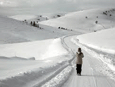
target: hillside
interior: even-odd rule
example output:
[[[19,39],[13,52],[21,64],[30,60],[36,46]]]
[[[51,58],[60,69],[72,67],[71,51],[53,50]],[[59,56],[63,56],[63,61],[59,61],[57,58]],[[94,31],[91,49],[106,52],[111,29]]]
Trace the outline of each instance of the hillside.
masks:
[[[54,87],[83,87],[84,85],[87,87],[91,86],[92,87],[115,87],[115,65],[114,61],[115,45],[114,47],[115,42],[114,38],[115,36],[114,32],[115,32],[114,28],[115,20],[115,9],[93,9],[89,10],[74,12],[70,13],[57,18],[48,20],[46,22],[45,16],[40,17],[40,16],[18,15],[10,17],[11,18],[0,16],[0,87],[49,87],[47,86]],[[80,46],[84,55],[81,77],[76,75],[76,52]],[[30,23],[31,21],[35,21],[35,25]],[[37,22],[39,17],[41,22]]]
[[[45,26],[44,25],[40,25],[40,27],[44,28],[42,29],[40,29],[36,27],[31,26],[30,23],[19,21],[9,18],[1,16],[0,17],[0,43],[14,43],[25,42],[32,41],[41,40],[50,39],[63,36],[63,35],[67,35],[66,34],[66,32],[70,32],[68,31],[61,31],[57,29],[54,33],[54,28]],[[61,32],[65,32],[65,33],[61,33]],[[58,33],[55,33],[56,32]]]
[[[90,31],[90,32],[99,30],[104,29],[110,28],[115,26],[114,23],[115,25],[115,9],[94,9],[90,10],[86,10],[75,12],[70,13],[65,15],[65,16],[55,19],[53,19],[46,21],[42,21],[41,24],[52,26],[57,28],[61,27],[59,28],[63,28],[67,29],[66,28],[71,30],[71,29],[75,31],[81,31],[83,32]]]

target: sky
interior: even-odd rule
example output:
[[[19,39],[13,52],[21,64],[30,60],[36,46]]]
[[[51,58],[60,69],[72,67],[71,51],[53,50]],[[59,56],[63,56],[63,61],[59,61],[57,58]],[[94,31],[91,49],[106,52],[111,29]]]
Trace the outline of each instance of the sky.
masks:
[[[78,10],[90,9],[94,8],[109,7],[115,7],[114,4],[115,6],[115,0],[0,0],[0,9],[5,7],[9,7],[7,8],[11,7],[18,8],[16,7],[20,8],[24,7],[22,8],[34,8],[36,7],[39,11],[43,11],[43,10],[52,12],[54,11],[56,11],[65,12],[63,11],[68,12],[72,12]]]
[[[62,5],[67,4],[75,4],[80,6],[81,5],[91,5],[106,6],[114,6],[115,2],[115,0],[0,0],[0,6],[4,7],[8,7],[6,6],[11,7],[15,7],[26,6],[24,7],[29,6],[33,6],[31,7],[38,6],[43,6],[48,4],[53,5],[54,3],[57,7],[58,4],[64,4]]]

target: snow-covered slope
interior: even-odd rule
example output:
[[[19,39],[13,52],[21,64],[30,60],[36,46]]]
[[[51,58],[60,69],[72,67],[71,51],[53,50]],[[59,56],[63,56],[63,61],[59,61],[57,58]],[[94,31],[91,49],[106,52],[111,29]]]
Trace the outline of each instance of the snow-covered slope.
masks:
[[[0,87],[20,87],[24,86],[27,87],[29,86],[25,86],[30,84],[30,82],[35,83],[30,85],[35,85],[36,83],[40,85],[44,83],[48,80],[57,75],[57,77],[59,73],[63,74],[67,72],[67,74],[63,76],[64,81],[66,80],[65,77],[67,78],[69,75],[72,69],[72,68],[66,61],[70,60],[72,57],[69,58],[70,55],[66,49],[62,47],[62,42],[60,37],[61,37],[64,35],[68,35],[73,34],[71,31],[57,30],[56,29],[49,26],[40,25],[41,28],[42,26],[42,29],[35,27],[31,26],[28,24],[24,22],[14,20],[10,18],[0,16],[0,60]],[[45,81],[44,79],[45,77]]]
[[[37,23],[41,28],[31,26],[28,22],[28,21],[32,20],[36,21],[36,16],[27,16],[27,21],[25,22],[14,20],[13,19],[0,16],[0,71],[0,87],[45,87],[49,86],[54,87],[67,87],[70,85],[75,86],[76,86],[75,83],[78,86],[82,87],[84,82],[85,83],[87,87],[89,86],[89,85],[93,87],[93,86],[97,87],[97,85],[101,87],[108,87],[108,85],[114,87],[114,81],[112,81],[100,73],[106,71],[108,71],[112,77],[115,77],[114,72],[114,67],[113,65],[111,70],[106,66],[107,64],[111,66],[114,62],[115,61],[111,62],[108,58],[108,64],[107,62],[104,64],[100,61],[87,54],[88,50],[86,50],[87,52],[83,51],[84,54],[85,52],[85,59],[83,69],[83,74],[85,74],[81,77],[75,77],[76,73],[76,71],[72,69],[74,68],[75,70],[75,61],[72,61],[75,56],[76,51],[78,47],[70,41],[73,40],[77,43],[78,43],[78,39],[83,44],[88,45],[93,48],[99,46],[97,47],[102,49],[98,49],[98,51],[101,57],[101,60],[105,60],[105,56],[102,56],[100,50],[107,49],[112,50],[110,53],[114,52],[114,28],[113,29],[109,29],[107,28],[114,27],[115,22],[114,15],[114,9],[110,9],[106,11],[105,9],[101,10],[97,9],[99,10],[89,10],[71,13],[59,18],[53,19],[47,21],[41,22],[41,24]],[[76,34],[78,35],[82,33],[92,32],[92,31],[95,33],[84,34],[83,36],[81,35],[77,37],[75,36],[67,37],[70,35]],[[71,81],[68,86],[68,82],[65,86],[62,86],[68,78],[71,75],[72,77],[67,81]],[[95,32],[94,31],[105,29],[106,27],[108,30],[105,31]],[[22,18],[23,19],[19,14],[18,16],[14,16],[14,18],[19,18],[18,20]],[[95,55],[94,52],[90,51],[91,55]],[[109,45],[112,43],[111,47]],[[100,76],[104,78],[99,78]],[[78,78],[83,78],[83,80],[81,79]],[[75,73],[71,74],[71,72]],[[81,45],[78,46],[82,47]],[[106,34],[108,35],[103,35]],[[96,38],[97,40],[94,39]],[[99,43],[102,42],[101,44]],[[93,50],[95,49],[90,49]],[[103,83],[105,82],[106,84]],[[103,49],[102,48],[103,45]]]
[[[56,28],[61,27],[66,28],[71,30],[72,28],[72,30],[81,31],[79,30],[84,31],[94,31],[103,29],[108,28],[114,27],[115,21],[115,10],[113,9],[91,9],[93,10],[88,10],[75,12],[67,14],[64,16],[59,18],[46,21],[41,22],[41,24],[47,25],[55,27],[58,27]],[[104,14],[105,13],[107,14]]]
[[[0,43],[13,43],[24,42],[28,41],[41,40],[55,37],[51,35],[53,34],[52,33],[44,31],[45,30],[42,30],[29,26],[26,25],[26,23],[21,22],[11,19],[3,17],[0,16]],[[45,36],[45,34],[48,34],[48,36]]]
[[[11,18],[22,21],[26,20],[29,21],[39,21],[37,22],[48,20],[50,18],[40,15],[16,15],[12,16],[9,16],[9,18]]]
[[[63,48],[60,42],[62,41],[59,39],[47,39],[49,40],[44,40],[29,42],[18,43],[10,44],[1,44],[0,47],[0,56],[5,57],[10,57],[12,59],[18,59],[17,57],[19,57],[19,59],[24,58],[28,59],[41,60],[42,60],[58,56],[67,54],[68,52],[64,49]],[[45,51],[44,49],[45,47]]]
[[[39,40],[50,39],[62,36],[66,34],[68,33],[66,32],[71,32],[69,31],[64,31],[65,33],[61,33],[61,31],[57,29],[57,31],[56,29],[54,33],[54,28],[50,27],[47,28],[47,26],[40,25],[40,27],[44,28],[42,29],[41,29],[34,27],[29,25],[31,24],[27,24],[27,23],[15,20],[14,20],[10,18],[0,16],[0,43],[16,43],[20,42],[33,41]],[[56,32],[58,33],[55,33]]]
[[[112,54],[115,54],[115,44],[114,46],[115,42],[115,28],[111,28],[113,29],[109,29],[96,32],[87,34],[84,34],[77,37],[77,39],[78,39],[80,43],[85,44],[87,46],[98,50],[101,51]]]

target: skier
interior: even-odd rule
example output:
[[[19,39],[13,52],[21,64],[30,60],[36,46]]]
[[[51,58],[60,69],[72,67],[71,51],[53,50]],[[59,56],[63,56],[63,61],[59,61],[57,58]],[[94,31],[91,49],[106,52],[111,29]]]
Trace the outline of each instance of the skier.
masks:
[[[81,48],[78,48],[78,52],[76,52],[77,59],[76,64],[76,68],[78,76],[79,75],[81,75],[82,67],[82,59],[84,56],[82,52],[81,53]]]

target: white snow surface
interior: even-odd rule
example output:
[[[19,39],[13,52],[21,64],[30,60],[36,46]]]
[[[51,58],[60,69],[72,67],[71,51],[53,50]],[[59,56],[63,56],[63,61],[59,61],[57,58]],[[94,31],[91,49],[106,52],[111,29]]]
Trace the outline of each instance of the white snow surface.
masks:
[[[53,57],[63,55],[68,53],[62,46],[60,42],[62,40],[58,39],[51,39],[47,40],[36,41],[30,42],[19,43],[11,44],[1,44],[0,47],[0,56],[9,57],[14,57],[29,58],[35,58],[37,60],[42,60],[44,59]],[[45,50],[43,49],[44,47],[45,49]]]
[[[112,8],[108,9],[92,9],[88,10],[69,13],[70,14],[64,14],[66,15],[56,19],[53,19],[49,20],[40,22],[41,24],[50,25],[48,26],[58,27],[56,28],[61,27],[66,28],[71,30],[71,29],[75,31],[80,31],[84,33],[88,32],[88,31],[92,32],[93,31],[102,30],[100,29],[105,29],[109,28],[114,27],[115,19],[115,10],[114,12]],[[107,11],[110,11],[106,13],[108,14],[106,15],[102,13]],[[98,23],[97,24],[94,22],[98,21]],[[109,15],[112,14],[112,16]]]
[[[38,17],[34,15],[13,15],[15,16],[10,16],[10,18],[11,18],[22,21],[27,20],[34,19]]]
[[[113,29],[109,29],[96,32],[82,35],[78,36],[77,35],[77,39],[79,40],[79,42],[87,46],[101,51],[112,54],[115,54],[115,44],[114,46],[115,42],[115,28],[111,28]]]
[[[25,16],[14,16],[11,18],[0,16],[0,87],[83,87],[84,85],[87,87],[114,87],[115,85],[115,75],[114,71],[115,71],[114,61],[111,62],[109,57],[105,58],[105,57],[100,51],[106,52],[107,56],[109,54],[114,54],[115,50],[114,43],[114,26],[115,22],[114,15],[114,9],[92,9],[94,10],[89,10],[77,12],[69,13],[62,17],[41,22],[39,25],[42,29],[35,27],[31,26],[29,22],[32,21],[36,21],[36,16],[26,16],[25,20],[28,20],[26,22],[22,22],[22,20]],[[78,46],[81,47],[84,54],[83,65],[82,76],[77,76],[76,73],[76,65],[75,63],[76,53]],[[68,28],[66,29],[58,29],[58,27]],[[106,11],[107,11],[107,15],[106,15],[102,13]],[[95,21],[97,20],[99,21],[96,25]],[[92,31],[95,33],[91,33]],[[98,32],[94,32],[95,31],[99,31]],[[87,48],[87,46],[89,47],[91,48]],[[95,49],[97,49],[96,51],[95,53]],[[109,15],[111,14],[112,16]]]

